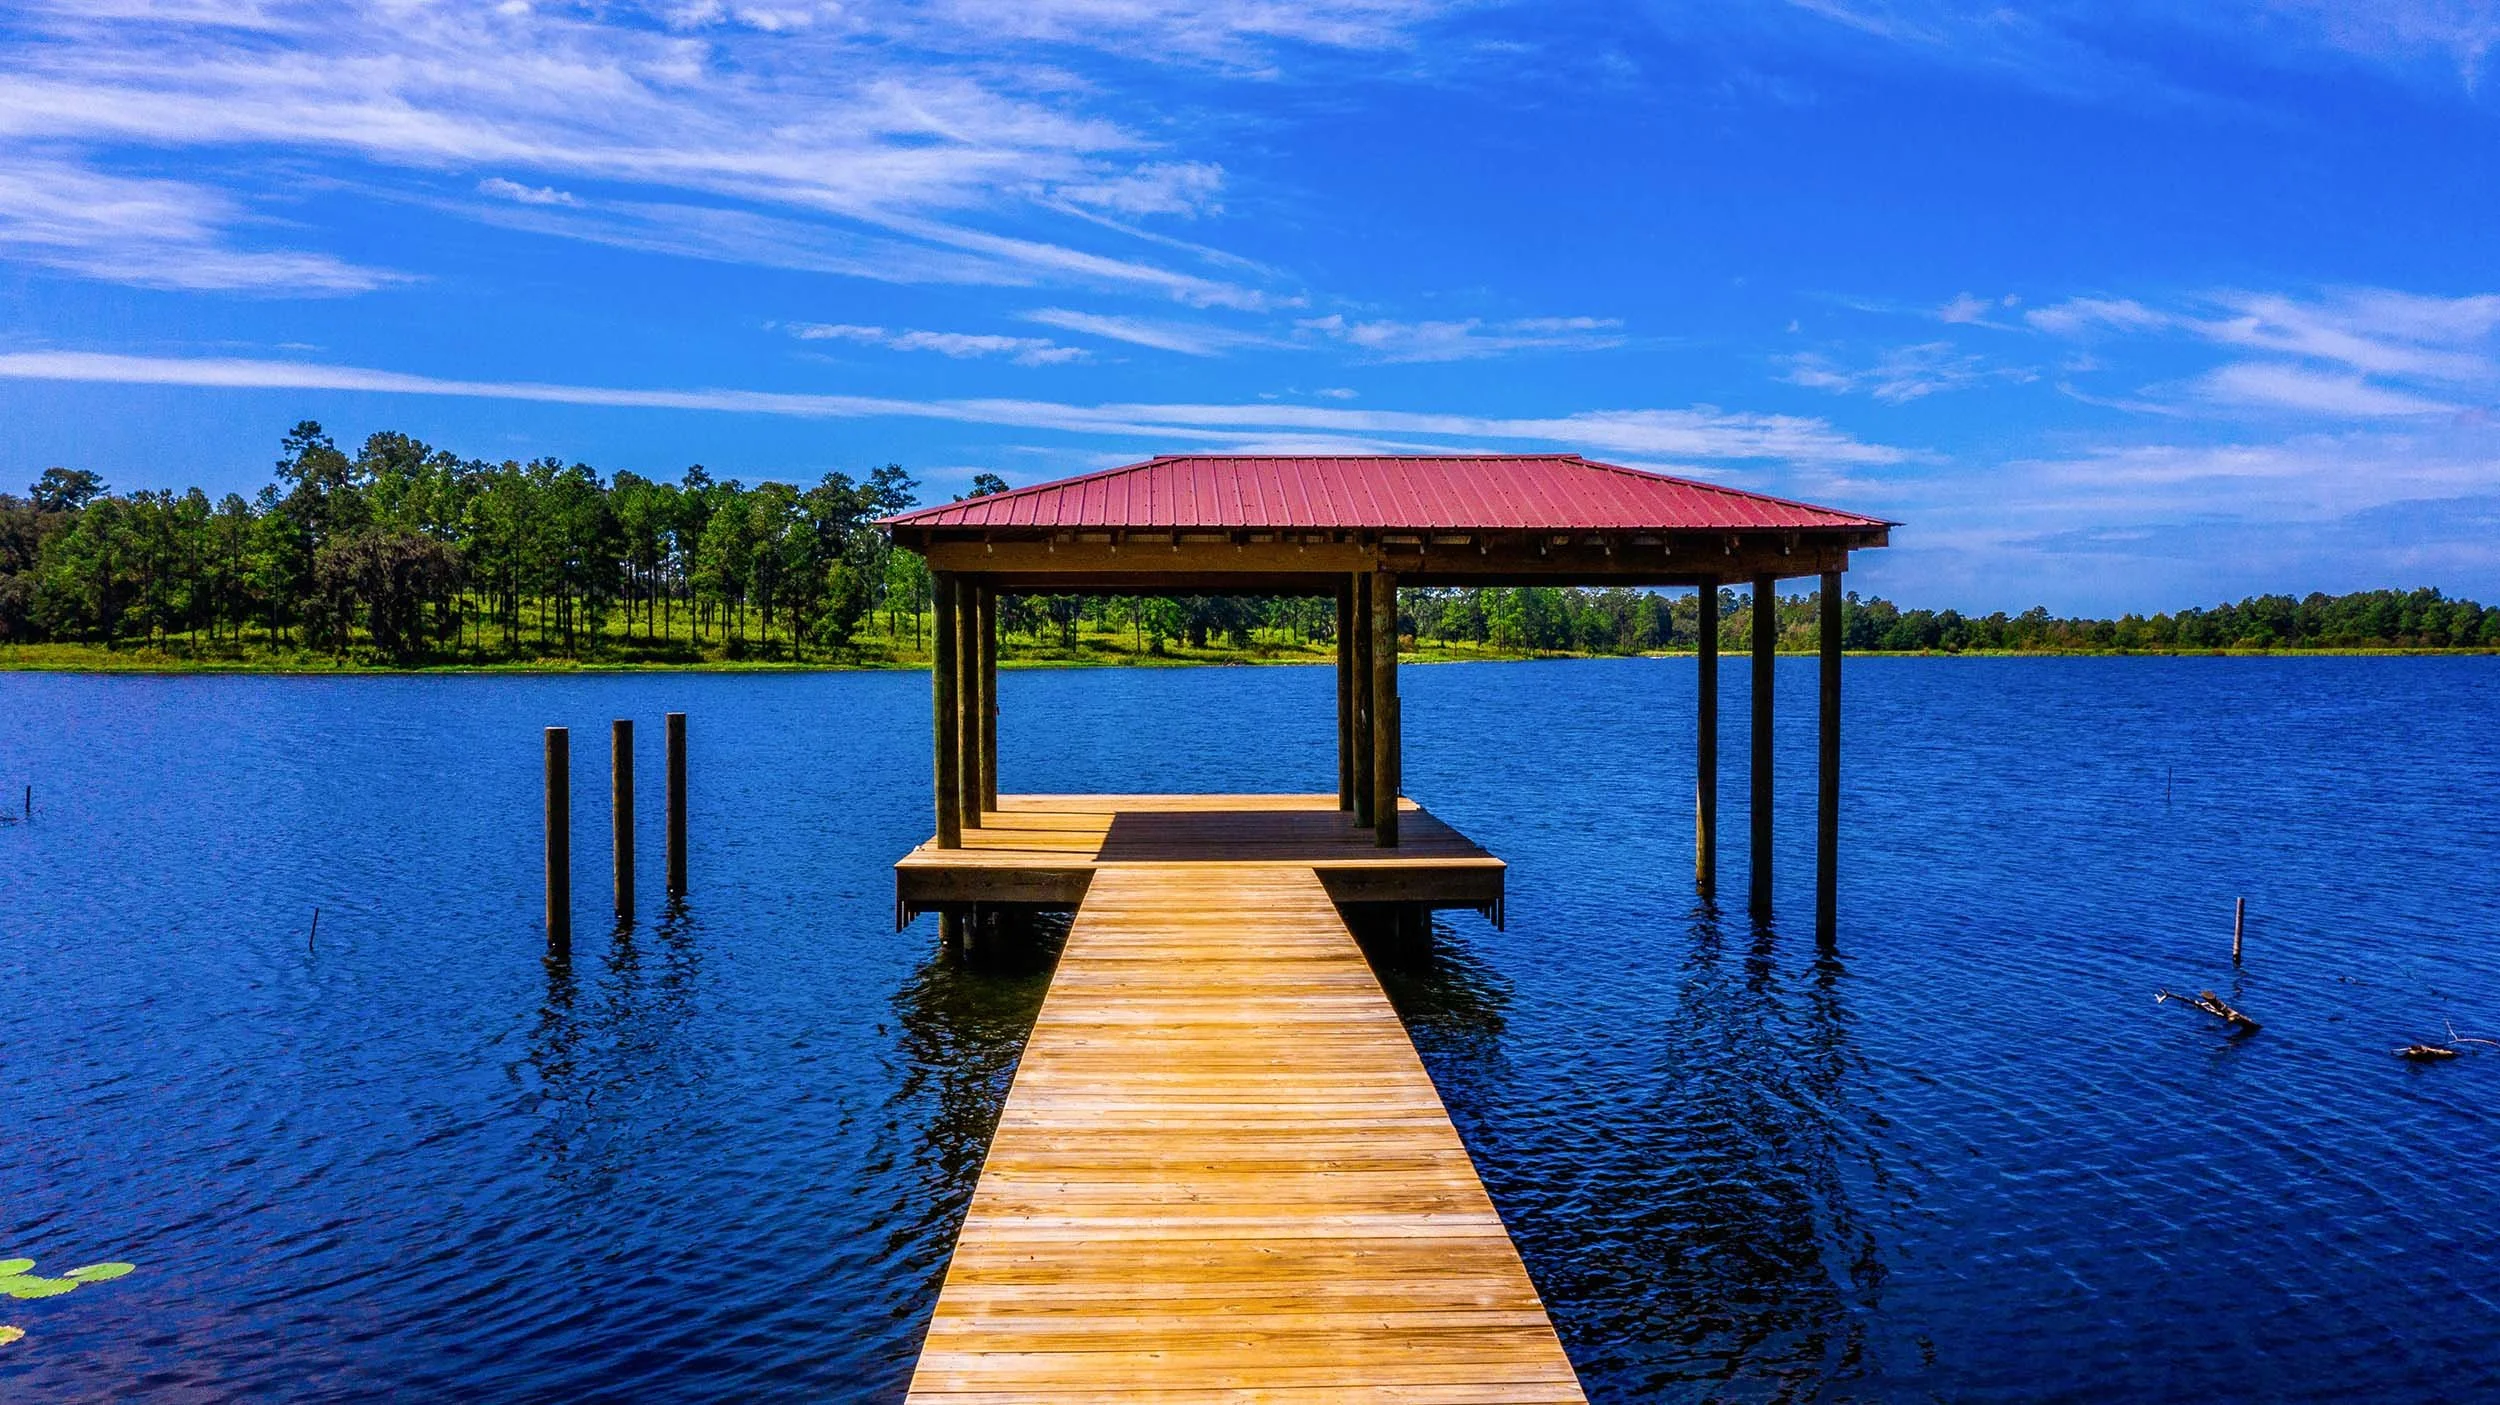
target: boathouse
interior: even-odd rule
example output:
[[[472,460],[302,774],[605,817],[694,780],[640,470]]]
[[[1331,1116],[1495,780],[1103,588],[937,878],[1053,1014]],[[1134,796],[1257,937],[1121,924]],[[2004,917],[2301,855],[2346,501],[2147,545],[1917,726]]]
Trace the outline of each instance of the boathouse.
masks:
[[[1741,584],[1769,603],[1782,579],[1817,577],[1820,586],[1816,934],[1835,935],[1843,578],[1852,551],[1886,545],[1888,521],[1561,454],[1323,457],[1180,455],[924,509],[887,520],[893,540],[926,556],[934,575],[934,836],[896,864],[898,921],[936,910],[953,946],[981,912],[1057,907],[1077,914],[1007,1098],[912,1381],[913,1400],[1264,1398],[1577,1401],[1583,1397],[1552,1325],[1424,1070],[1343,919],[1355,909],[1473,908],[1501,920],[1505,865],[1402,793],[1397,590],[1402,586],[1608,585],[1700,588],[1694,874],[1705,895],[1717,886],[1718,589]],[[1002,795],[997,768],[997,600],[1012,593],[1306,595],[1335,601],[1337,789],[1335,795]],[[1771,915],[1774,610],[1753,610],[1749,907]]]

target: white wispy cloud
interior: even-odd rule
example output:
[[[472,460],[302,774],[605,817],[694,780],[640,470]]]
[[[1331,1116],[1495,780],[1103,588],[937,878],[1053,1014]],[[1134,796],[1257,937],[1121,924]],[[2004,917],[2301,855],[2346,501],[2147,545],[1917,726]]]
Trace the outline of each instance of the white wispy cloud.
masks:
[[[801,322],[785,324],[791,336],[810,341],[841,340],[905,351],[926,351],[958,359],[1003,356],[1022,365],[1053,365],[1088,359],[1089,353],[1082,348],[1063,346],[1045,338],[919,330],[890,330],[879,326]]]
[[[1156,291],[1196,306],[1258,307],[1272,296],[1209,259],[1064,212],[1143,218],[1213,213],[1224,181],[1219,165],[1160,152],[1160,143],[1094,111],[1110,99],[1047,69],[998,56],[1000,32],[1034,31],[1062,43],[1113,44],[1200,24],[1230,53],[1276,44],[1382,45],[1435,12],[1429,5],[1345,4],[1292,15],[1250,5],[1201,5],[1194,17],[1128,4],[692,8],[655,27],[630,11],[531,5],[347,7],[305,0],[271,0],[251,7],[36,5],[0,56],[0,144],[54,151],[53,204],[108,150],[192,156],[223,151],[355,158],[414,198],[452,173],[494,205],[565,214],[543,231],[639,247],[660,247],[636,209],[703,206],[866,235],[953,256],[910,265],[914,280],[961,268],[983,282],[1051,281]],[[248,203],[253,168],[237,167],[225,188]],[[572,194],[581,182],[611,193],[598,202]]]
[[[1286,345],[1264,334],[1202,323],[1093,313],[1056,307],[1030,310],[1020,315],[1027,321],[1072,332],[1190,356],[1211,357],[1239,347]]]
[[[1868,366],[1849,368],[1820,353],[1799,353],[1786,359],[1789,368],[1783,379],[1793,384],[1840,393],[1862,393],[1887,404],[1904,404],[1936,393],[1968,389],[1992,382],[2028,382],[2037,378],[2036,372],[2024,367],[1992,366],[1981,356],[1963,352],[1950,342],[1929,342],[1889,349]]]
[[[1387,362],[1439,362],[1479,359],[1529,351],[1586,351],[1619,347],[1628,340],[1618,319],[1587,317],[1544,317],[1491,321],[1475,318],[1437,321],[1353,320],[1336,314],[1296,320],[1297,329],[1356,349],[1377,360]]]
[[[2034,310],[2026,319],[2034,329],[2059,338],[2100,343],[2166,338],[2234,358],[2185,382],[2207,404],[2359,420],[2468,411],[2500,393],[2500,295],[2437,297],[2384,289],[2343,289],[2309,299],[2281,293],[2216,292],[2154,307],[2133,299],[2079,298]],[[2163,406],[2158,386],[2138,394],[2136,403]]]
[[[1752,462],[1832,468],[1897,464],[1909,456],[1898,448],[1861,441],[1815,418],[1725,411],[1715,408],[1597,410],[1551,417],[1515,417],[1280,404],[1109,403],[1089,406],[1027,399],[916,399],[708,388],[679,390],[444,378],[353,366],[241,358],[154,357],[70,351],[0,353],[0,379],[182,386],[202,388],[352,391],[620,408],[713,411],[816,419],[917,418],[1130,438],[1161,444],[1184,442],[1233,445],[1297,436],[1353,448],[1390,436],[1404,444],[1451,447],[1522,442],[1646,460]]]
[[[1168,214],[1192,217],[1221,211],[1217,198],[1224,184],[1222,167],[1212,163],[1192,161],[1143,163],[1125,174],[1100,179],[1063,183],[1053,188],[1053,194],[1063,200],[1123,216]]]
[[[2341,418],[2368,419],[2459,412],[2461,405],[2371,383],[2358,376],[2317,372],[2295,365],[2267,362],[2240,362],[2218,368],[2200,380],[2199,389],[2208,397],[2225,403]]]
[[[1988,0],[1790,0],[1778,8],[1733,0],[1771,43],[1798,40],[1774,16],[1810,15],[1828,25],[1826,36],[1852,37],[1886,55],[1900,55],[2016,79],[2069,96],[2180,95],[2189,92],[2183,79],[2150,67],[2139,51],[2110,37],[2136,32],[2106,6],[2057,5],[2009,6]],[[2500,41],[2500,10],[2481,0],[2210,0],[2159,11],[2164,23],[2188,27],[2210,48],[2260,63],[2313,65],[2319,56],[2346,55],[2372,60],[2401,75],[2421,74],[2474,93]]]
[[[1968,292],[1961,292],[1936,311],[1937,320],[1954,325],[2000,325],[1989,321],[1995,314],[2015,308],[2021,300],[2010,294],[1994,299],[1980,298]]]
[[[939,0],[924,13],[961,34],[1068,44],[1158,55],[1265,73],[1275,72],[1277,43],[1358,51],[1401,48],[1410,43],[1419,27],[1457,7],[1445,0],[1188,0],[1145,3],[1135,0]]]
[[[581,203],[571,193],[550,187],[535,187],[497,177],[490,177],[478,183],[480,193],[525,204],[573,206]]]
[[[2119,609],[2174,609],[2184,602],[2237,597],[2299,581],[2305,589],[2351,589],[2434,581],[2463,591],[2500,578],[2500,437],[2490,423],[2413,420],[2382,427],[2205,442],[2161,441],[2099,444],[2056,456],[2018,456],[1975,471],[1897,477],[1866,507],[1913,523],[1923,587],[1936,595]]]
[[[2135,300],[2080,297],[2026,312],[2025,319],[2030,326],[2052,335],[2073,338],[2101,331],[2148,332],[2167,329],[2175,323],[2170,315],[2153,311]]]
[[[331,295],[361,292],[400,280],[401,275],[351,264],[323,252],[261,246],[250,214],[220,192],[184,181],[111,175],[65,161],[0,155],[0,255],[89,277],[142,286],[186,290]]]

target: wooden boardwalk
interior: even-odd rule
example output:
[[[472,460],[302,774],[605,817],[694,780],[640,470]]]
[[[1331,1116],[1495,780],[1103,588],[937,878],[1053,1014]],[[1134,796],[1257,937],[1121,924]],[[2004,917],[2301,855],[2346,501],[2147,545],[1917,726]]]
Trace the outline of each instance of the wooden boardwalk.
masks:
[[[1481,909],[1498,919],[1506,869],[1504,863],[1408,799],[1400,799],[1401,844],[1385,850],[1329,794],[1087,795],[1007,795],[962,832],[962,846],[950,849],[924,842],[896,864],[898,917],[949,905],[1011,901],[1073,908],[1083,899],[1095,871],[1107,865],[1305,866],[1315,870],[1338,902],[1380,901]]]
[[[1022,1058],[952,1259],[911,1386],[911,1400],[971,1405],[1085,1400],[1562,1402],[1584,1399],[1551,1323],[1399,1020],[1310,866],[1162,863],[1097,867]]]

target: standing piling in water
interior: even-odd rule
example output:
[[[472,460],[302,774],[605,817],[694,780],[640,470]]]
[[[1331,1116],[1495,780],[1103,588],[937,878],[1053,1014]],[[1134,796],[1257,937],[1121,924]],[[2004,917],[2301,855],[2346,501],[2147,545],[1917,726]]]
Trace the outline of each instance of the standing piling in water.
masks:
[[[2235,966],[2241,963],[2245,912],[2245,897],[2235,899],[2235,912],[2232,956]]]
[[[570,943],[569,762],[569,732],[563,727],[545,728],[545,928],[550,956],[569,957]]]
[[[686,713],[672,712],[666,715],[665,727],[666,775],[666,888],[669,898],[683,898],[687,892],[686,819]]]
[[[630,923],[634,915],[634,797],[631,720],[615,719],[611,726],[612,798],[612,833],[615,913],[620,923]]]
[[[1700,896],[1714,898],[1717,849],[1719,618],[1717,586],[1707,584],[1697,591],[1697,673],[1695,831],[1695,883]]]
[[[1776,579],[1766,575],[1753,580],[1750,605],[1752,654],[1751,663],[1752,707],[1751,711],[1750,872],[1749,912],[1757,921],[1770,917],[1772,906],[1773,783],[1773,708],[1775,661],[1778,635]]]

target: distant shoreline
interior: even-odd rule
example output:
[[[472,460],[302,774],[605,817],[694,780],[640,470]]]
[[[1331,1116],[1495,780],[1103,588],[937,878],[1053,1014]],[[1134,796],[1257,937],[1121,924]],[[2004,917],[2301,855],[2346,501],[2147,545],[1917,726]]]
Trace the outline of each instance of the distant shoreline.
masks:
[[[760,674],[927,672],[929,663],[919,658],[772,660],[632,661],[548,659],[399,666],[350,660],[328,662],[180,657],[152,650],[77,649],[81,657],[25,659],[19,655],[37,648],[47,655],[70,652],[55,644],[28,648],[0,646],[0,674],[183,676],[353,677],[630,675],[659,673]],[[2334,648],[2275,649],[1935,650],[1851,650],[1843,656],[1855,660],[2048,659],[2114,659],[2451,658],[2500,656],[2500,648]],[[1092,658],[1061,655],[1001,656],[998,667],[1008,671],[1324,666],[1332,661],[1325,652],[1212,651]],[[1693,658],[1694,650],[1613,653],[1458,651],[1428,646],[1401,654],[1401,663],[1417,665]],[[1742,662],[1743,650],[1722,650],[1722,661]],[[1784,650],[1780,658],[1813,658],[1812,651]]]

